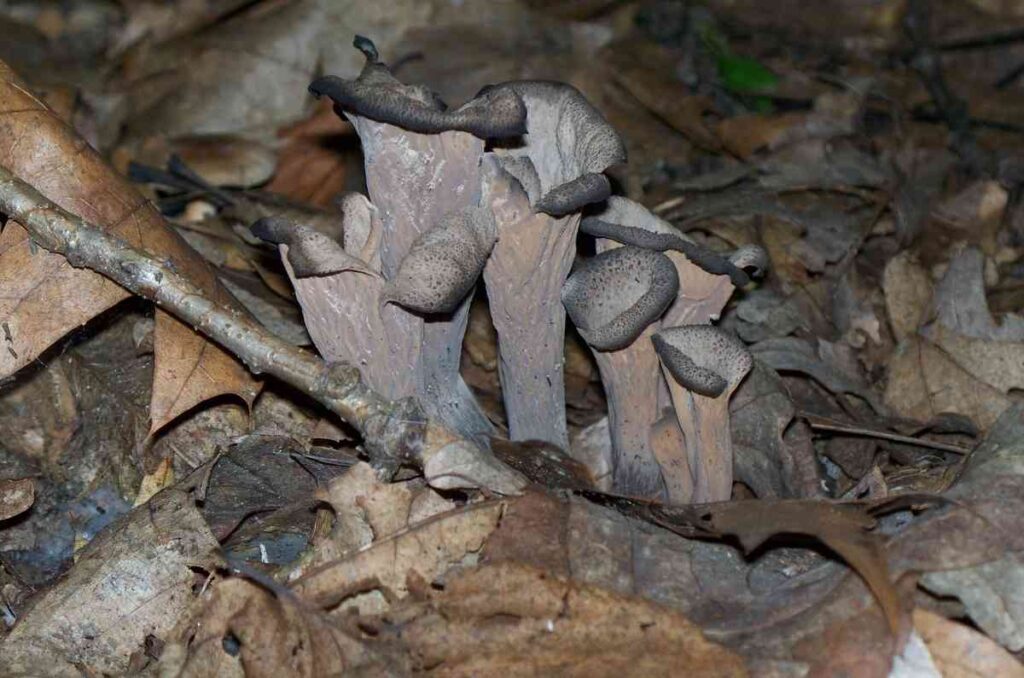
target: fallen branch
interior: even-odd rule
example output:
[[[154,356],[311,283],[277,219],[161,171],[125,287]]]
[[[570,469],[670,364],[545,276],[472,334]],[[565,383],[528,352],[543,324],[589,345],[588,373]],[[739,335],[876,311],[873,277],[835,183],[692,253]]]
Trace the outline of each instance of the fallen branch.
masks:
[[[255,374],[269,374],[310,395],[358,431],[372,464],[383,475],[391,475],[400,465],[409,464],[422,468],[428,480],[437,487],[482,486],[498,492],[514,492],[524,485],[521,477],[479,448],[426,417],[414,399],[387,400],[365,385],[357,368],[347,363],[328,364],[314,355],[284,342],[243,314],[220,305],[205,297],[197,286],[173,269],[171,263],[158,260],[54,204],[31,186],[0,165],[0,211],[23,226],[39,246],[64,256],[75,268],[88,268],[109,278],[130,291],[149,300],[232,352]]]

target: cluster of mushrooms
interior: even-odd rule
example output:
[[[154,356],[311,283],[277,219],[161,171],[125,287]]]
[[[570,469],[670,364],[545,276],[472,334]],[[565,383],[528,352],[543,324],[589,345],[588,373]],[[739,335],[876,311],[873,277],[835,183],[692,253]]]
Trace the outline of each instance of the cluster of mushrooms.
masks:
[[[364,155],[368,196],[348,193],[340,202],[344,223],[342,244],[307,226],[270,218],[253,225],[256,236],[279,245],[313,341],[325,359],[358,365],[368,385],[391,399],[415,397],[427,414],[485,449],[495,431],[459,374],[460,356],[473,289],[482,273],[499,342],[499,367],[510,440],[542,440],[568,451],[563,370],[566,313],[593,350],[608,397],[611,453],[603,489],[679,503],[729,500],[733,479],[728,410],[729,396],[751,368],[751,356],[739,341],[712,325],[734,290],[761,272],[765,258],[761,249],[747,246],[726,258],[699,245],[637,203],[613,194],[605,170],[626,160],[624,143],[600,113],[570,84],[521,80],[490,86],[459,108],[450,109],[427,88],[400,83],[380,59],[372,42],[359,36],[354,43],[367,59],[358,78],[320,77],[309,88],[317,96],[329,96],[359,134]],[[578,231],[596,237],[597,253],[574,266]]]

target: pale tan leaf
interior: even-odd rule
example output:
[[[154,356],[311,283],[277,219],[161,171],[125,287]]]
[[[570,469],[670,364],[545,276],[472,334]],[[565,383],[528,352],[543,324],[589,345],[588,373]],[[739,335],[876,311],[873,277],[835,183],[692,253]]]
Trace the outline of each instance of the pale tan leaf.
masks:
[[[998,675],[1003,678],[1024,678],[1024,666],[1008,652],[991,639],[966,625],[955,622],[918,607],[913,614],[914,627],[925,643],[935,663],[945,678],[979,678]]]

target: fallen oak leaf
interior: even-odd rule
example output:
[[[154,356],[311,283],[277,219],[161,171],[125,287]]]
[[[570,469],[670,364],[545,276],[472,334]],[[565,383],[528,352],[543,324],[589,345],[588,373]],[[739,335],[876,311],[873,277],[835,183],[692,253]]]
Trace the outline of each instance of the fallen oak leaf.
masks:
[[[820,500],[749,500],[678,506],[597,492],[581,492],[584,496],[634,517],[653,523],[685,537],[736,538],[747,553],[754,551],[773,537],[781,535],[800,535],[816,539],[840,556],[867,584],[885,615],[891,632],[902,648],[911,630],[909,610],[891,579],[885,556],[885,537],[871,530],[876,525],[875,516],[918,505],[945,501],[932,495],[905,495],[876,502],[832,502]]]
[[[32,185],[57,204],[160,259],[169,261],[217,302],[238,308],[230,294],[219,284],[213,271],[164,221],[157,211],[125,180],[117,175],[77,134],[38,99],[11,69],[0,61],[0,165]],[[8,376],[31,362],[62,336],[129,296],[129,291],[91,271],[78,270],[63,256],[38,250],[22,226],[9,223],[0,236],[0,287],[6,292],[0,300],[0,320],[4,321],[6,350],[0,352],[0,376]],[[259,390],[254,380],[233,357],[169,315],[157,309],[155,337],[155,369],[150,411],[152,433],[202,401],[224,394],[236,394],[249,404]]]
[[[749,676],[744,660],[734,652],[706,638],[700,627],[678,612],[639,597],[626,595],[512,561],[483,566],[456,574],[441,592],[424,602],[408,600],[401,608],[373,624],[381,637],[398,639],[407,649],[417,669],[437,668],[440,675],[543,675],[612,677],[626,675],[675,675],[729,677]]]

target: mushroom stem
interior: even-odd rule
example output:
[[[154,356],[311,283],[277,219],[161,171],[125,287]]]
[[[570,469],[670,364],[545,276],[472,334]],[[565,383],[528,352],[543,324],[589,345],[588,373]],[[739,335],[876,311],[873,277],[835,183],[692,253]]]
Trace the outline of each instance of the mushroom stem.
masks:
[[[669,497],[673,503],[703,503],[719,501],[727,501],[731,498],[733,477],[733,457],[729,418],[729,400],[734,389],[729,389],[717,398],[710,398],[690,391],[677,383],[670,374],[666,375],[679,426],[682,431],[691,478],[692,488],[692,497]]]
[[[499,239],[484,270],[492,320],[499,338],[499,371],[508,420],[509,436],[511,440],[543,440],[568,450],[565,408],[564,363],[565,311],[561,301],[561,291],[574,259],[576,235],[580,220],[579,215],[557,218],[532,210],[528,197],[516,180],[489,162],[486,202],[492,209],[499,227]]]
[[[658,405],[659,373],[659,361],[650,337],[657,330],[657,324],[651,324],[631,345],[616,351],[593,351],[606,393],[612,449],[612,487],[615,492],[628,495],[645,497],[660,496],[664,488],[663,473],[652,447],[651,432],[660,415]]]
[[[362,142],[370,200],[379,210],[383,226],[380,253],[382,272],[387,279],[392,279],[415,240],[449,213],[478,204],[480,193],[479,159],[483,152],[483,141],[463,132],[451,131],[438,134],[416,134],[392,125],[350,115]],[[418,356],[415,360],[415,391],[427,412],[470,439],[484,445],[494,430],[459,374],[461,347],[468,320],[470,294],[451,315],[425,316],[401,309],[394,310],[419,336]]]

